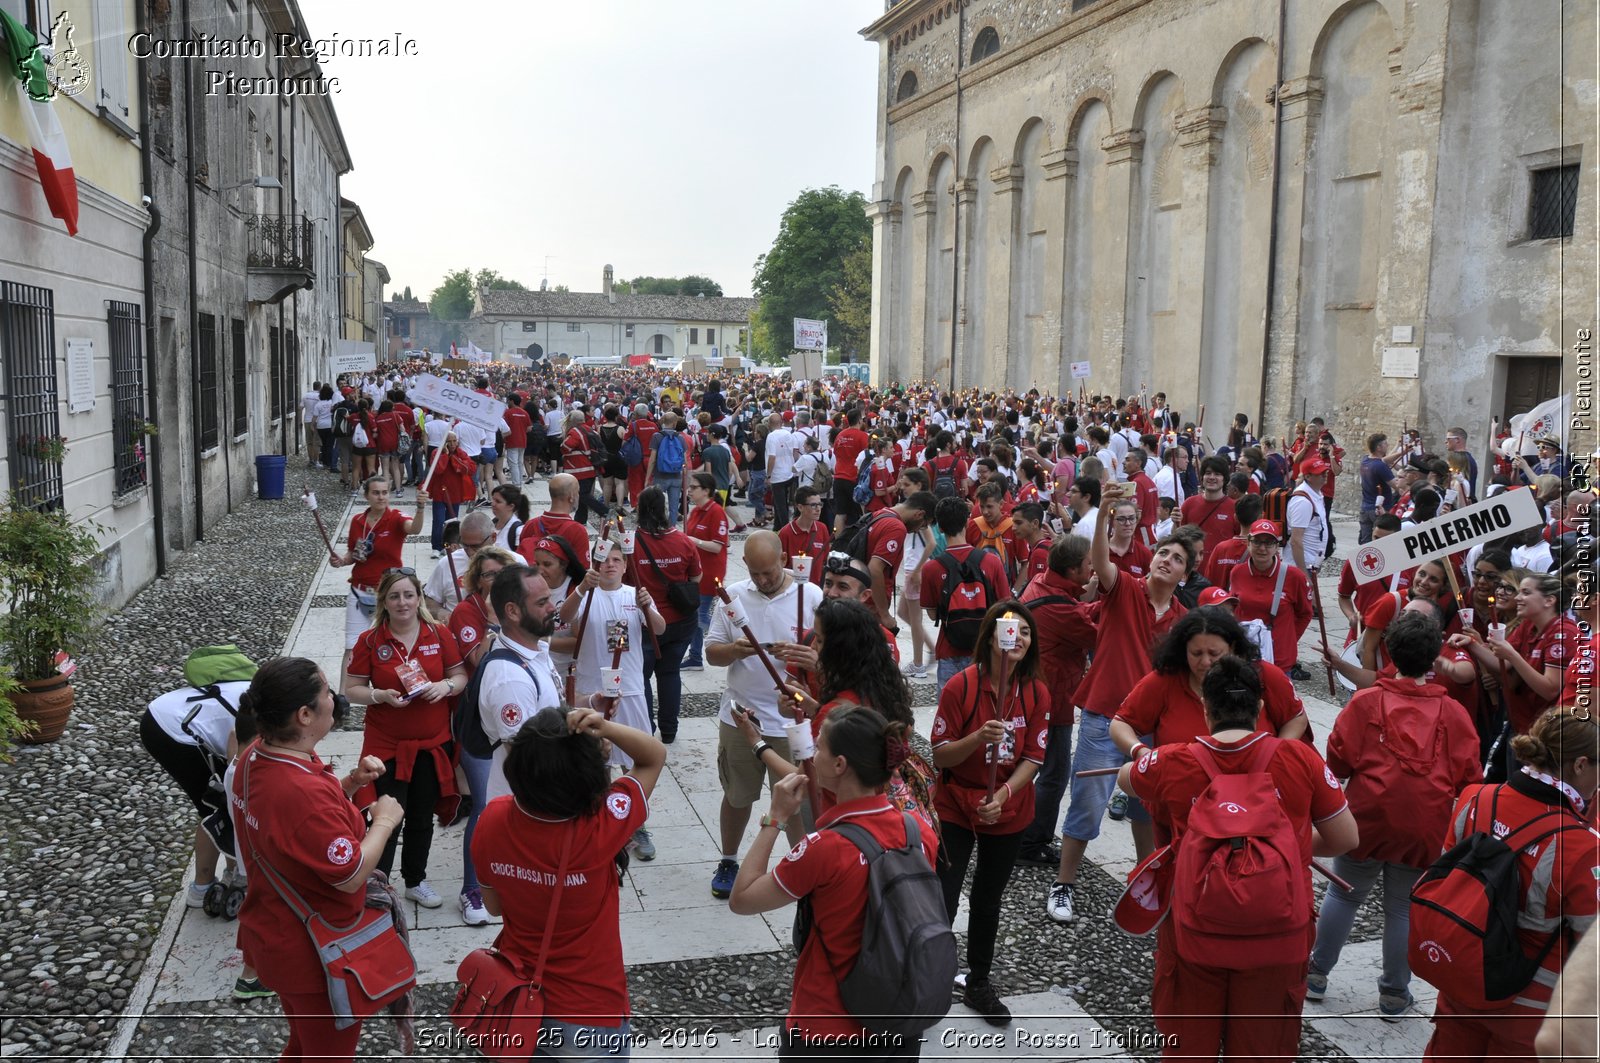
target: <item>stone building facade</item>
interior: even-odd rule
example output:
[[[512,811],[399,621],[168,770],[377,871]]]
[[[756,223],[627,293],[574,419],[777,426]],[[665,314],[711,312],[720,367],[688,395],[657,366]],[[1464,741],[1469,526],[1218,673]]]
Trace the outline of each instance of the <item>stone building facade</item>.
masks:
[[[1281,435],[1302,412],[1326,415],[1356,451],[1365,432],[1418,423],[1435,439],[1458,422],[1486,435],[1491,417],[1521,411],[1558,391],[1563,353],[1595,311],[1596,4],[1434,0],[901,0],[862,33],[879,46],[872,362],[878,380],[931,378],[952,385],[1074,390],[1071,362],[1090,362],[1089,389],[1131,394],[1144,385],[1165,390],[1176,408],[1191,414],[1203,403],[1214,441],[1234,412],[1248,413],[1264,434]]]

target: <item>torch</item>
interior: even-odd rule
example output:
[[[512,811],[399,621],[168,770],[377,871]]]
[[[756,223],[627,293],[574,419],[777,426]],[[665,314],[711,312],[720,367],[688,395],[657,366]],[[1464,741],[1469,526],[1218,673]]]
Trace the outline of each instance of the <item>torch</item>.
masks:
[[[337,562],[337,555],[321,517],[316,497],[309,487],[305,486],[303,490],[302,501],[311,512],[313,516],[320,535],[329,553],[330,559]]]

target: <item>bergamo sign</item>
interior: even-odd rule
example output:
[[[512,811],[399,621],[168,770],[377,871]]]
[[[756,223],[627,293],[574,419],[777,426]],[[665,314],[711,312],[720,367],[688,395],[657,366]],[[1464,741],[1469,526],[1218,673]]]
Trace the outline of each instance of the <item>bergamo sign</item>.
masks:
[[[1414,567],[1433,559],[1468,550],[1478,544],[1488,542],[1540,524],[1543,519],[1530,489],[1517,489],[1504,492],[1486,500],[1374,540],[1358,548],[1350,560],[1357,584],[1365,584]]]
[[[447,416],[472,424],[492,433],[499,429],[506,409],[506,403],[433,375],[424,374],[417,377],[415,384],[408,388],[408,397],[414,404],[423,406],[438,414]]]

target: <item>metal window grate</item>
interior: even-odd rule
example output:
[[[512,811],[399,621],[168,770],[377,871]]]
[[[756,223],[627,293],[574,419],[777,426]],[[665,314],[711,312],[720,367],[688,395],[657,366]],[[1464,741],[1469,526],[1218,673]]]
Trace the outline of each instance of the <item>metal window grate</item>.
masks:
[[[301,385],[299,375],[299,349],[297,333],[293,330],[287,330],[284,337],[286,366],[284,377],[290,396],[297,396],[301,390]],[[293,398],[289,404],[293,407]]]
[[[214,315],[201,313],[199,317],[199,327],[196,341],[198,345],[200,368],[200,406],[199,410],[200,444],[203,451],[219,446],[219,427],[218,360],[216,319]]]
[[[138,304],[112,301],[109,312],[116,494],[124,495],[148,483],[148,443],[144,430],[146,417],[143,372],[141,309]]]
[[[272,326],[269,333],[269,382],[270,414],[272,419],[277,420],[283,415],[283,381],[284,341],[283,330],[277,326]]]
[[[7,398],[10,487],[19,501],[35,509],[50,510],[63,507],[63,477],[61,461],[54,460],[61,443],[55,350],[53,290],[5,281],[0,284],[0,357],[4,360]]]
[[[245,321],[236,318],[231,320],[232,336],[232,419],[231,433],[233,437],[244,435],[249,429],[247,336]]]
[[[1529,221],[1529,239],[1565,238],[1573,235],[1580,166],[1573,164],[1532,171],[1531,178]]]

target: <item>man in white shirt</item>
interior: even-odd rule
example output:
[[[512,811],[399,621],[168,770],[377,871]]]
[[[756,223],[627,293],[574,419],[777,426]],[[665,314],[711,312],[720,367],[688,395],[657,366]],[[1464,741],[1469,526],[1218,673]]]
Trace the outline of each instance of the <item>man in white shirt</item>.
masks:
[[[1187,470],[1190,458],[1188,451],[1181,447],[1174,446],[1166,449],[1162,456],[1163,465],[1152,479],[1157,489],[1159,497],[1173,498],[1177,504],[1176,508],[1180,508],[1187,495],[1183,487],[1183,473]]]
[[[1315,578],[1326,551],[1327,529],[1322,500],[1322,489],[1331,465],[1318,454],[1302,463],[1302,481],[1295,488],[1287,507],[1287,525],[1290,533],[1289,560],[1310,578]]]
[[[495,545],[496,531],[492,514],[486,510],[473,510],[460,519],[458,534],[459,547],[453,549],[448,557],[435,566],[424,586],[423,592],[430,611],[437,618],[448,618],[464,597],[461,586],[472,558],[483,546]]]
[[[789,503],[790,492],[795,480],[794,464],[803,443],[802,437],[784,427],[781,415],[774,413],[768,419],[769,432],[766,441],[767,481],[772,493],[775,525],[786,522],[793,516]]]
[[[727,615],[727,607],[718,601],[704,643],[705,662],[711,666],[728,668],[719,717],[717,763],[724,790],[720,811],[721,860],[712,881],[712,895],[727,898],[738,871],[737,855],[753,806],[761,795],[763,774],[771,784],[778,780],[751,753],[751,745],[734,721],[735,706],[751,712],[766,744],[792,763],[785,727],[791,720],[779,712],[778,693],[756,650]],[[806,656],[796,624],[809,629],[823,592],[813,583],[797,583],[783,566],[781,541],[773,531],[760,531],[746,539],[743,555],[750,579],[727,586],[731,598],[743,608],[751,630],[781,672],[789,660]],[[800,816],[789,821],[788,837],[796,845],[804,832]],[[803,593],[803,606],[796,600]]]
[[[318,468],[321,445],[319,434],[316,425],[316,407],[320,399],[321,382],[313,382],[311,388],[301,396],[300,418],[305,436],[309,468]]]
[[[558,707],[562,700],[561,683],[550,660],[547,640],[555,629],[556,619],[549,588],[534,569],[518,565],[501,570],[491,591],[491,603],[501,622],[501,635],[491,650],[503,647],[512,650],[519,660],[507,662],[486,657],[479,666],[482,672],[478,694],[478,711],[483,730],[494,747],[486,788],[486,801],[510,792],[504,776],[506,744],[526,722],[543,709]]]

